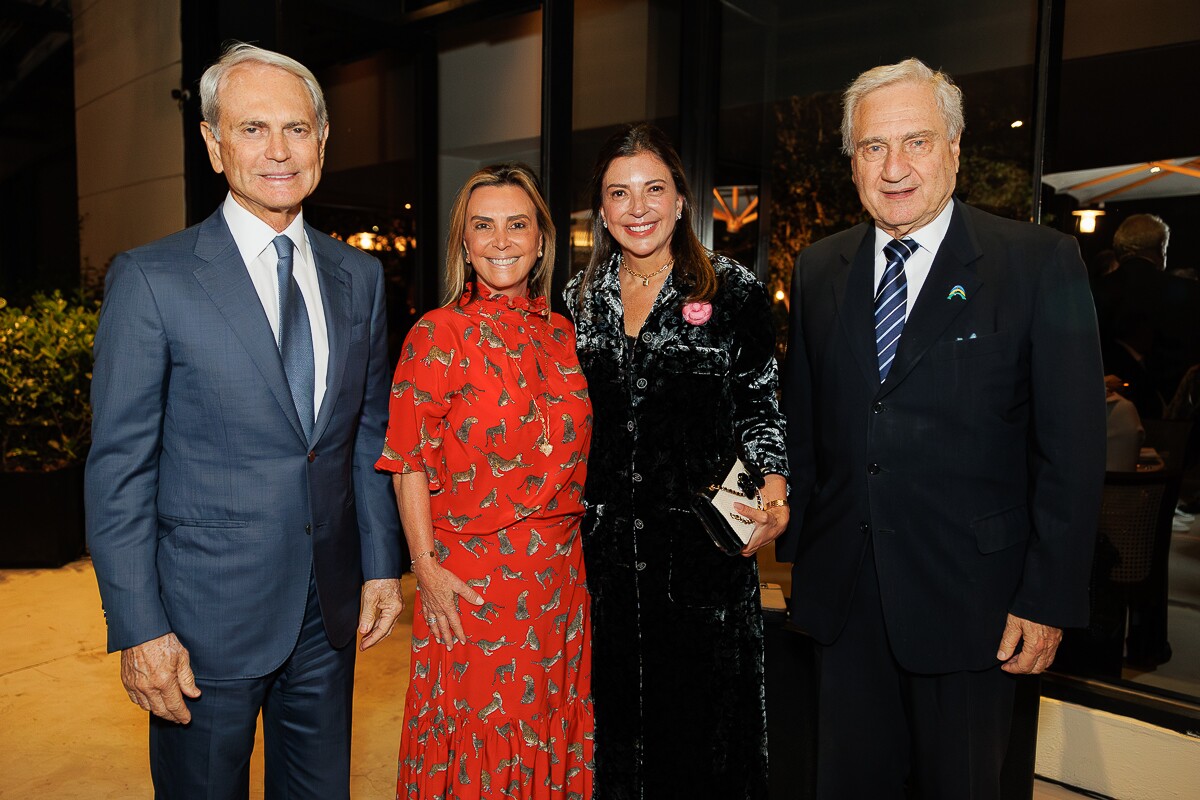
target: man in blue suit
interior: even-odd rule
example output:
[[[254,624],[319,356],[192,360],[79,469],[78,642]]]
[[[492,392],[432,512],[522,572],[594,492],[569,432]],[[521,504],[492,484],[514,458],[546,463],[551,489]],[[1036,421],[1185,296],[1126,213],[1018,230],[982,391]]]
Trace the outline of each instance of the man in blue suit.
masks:
[[[301,205],[320,179],[328,128],[324,97],[311,71],[287,56],[236,43],[202,77],[203,132],[213,168],[227,177],[230,193],[215,214],[194,227],[116,257],[109,271],[95,348],[93,442],[86,475],[88,538],[108,623],[110,651],[121,650],[121,678],[132,701],[150,712],[150,759],[156,797],[245,798],[257,718],[263,712],[266,797],[330,799],[349,796],[351,707],[356,631],[364,650],[387,637],[401,609],[398,520],[388,478],[372,469],[384,439],[389,377],[382,270],[378,261],[303,224]]]
[[[953,199],[963,125],[962,94],[947,76],[913,59],[860,74],[844,94],[843,145],[861,201],[873,220],[827,238],[804,250],[796,265],[791,303],[791,338],[783,381],[793,479],[791,527],[776,545],[779,559],[793,562],[792,619],[819,643],[821,660],[817,787],[820,800],[899,800],[904,797],[997,800],[1013,711],[1015,675],[1043,672],[1052,662],[1064,628],[1088,623],[1088,586],[1105,460],[1105,404],[1095,315],[1077,243],[1047,228],[993,216]]]

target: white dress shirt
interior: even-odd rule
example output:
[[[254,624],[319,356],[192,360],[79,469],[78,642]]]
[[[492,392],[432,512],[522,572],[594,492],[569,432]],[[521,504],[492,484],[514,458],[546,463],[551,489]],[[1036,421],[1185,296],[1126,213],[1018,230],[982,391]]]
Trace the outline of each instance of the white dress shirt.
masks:
[[[928,276],[935,256],[946,234],[953,211],[954,204],[952,198],[941,213],[928,224],[914,232],[907,234],[919,245],[918,250],[909,257],[904,266],[904,270],[907,281],[907,302],[905,310],[906,321]],[[876,227],[874,247],[875,262],[873,293],[877,290],[886,266],[886,257],[883,251],[885,246],[895,237]]]
[[[279,338],[279,316],[278,255],[273,243],[278,232],[237,203],[231,192],[223,203],[223,214],[265,312],[278,346]],[[328,332],[315,263],[300,213],[282,233],[290,238],[294,244],[293,261],[293,275],[303,296],[311,326],[314,356],[314,419],[320,411],[326,389],[329,355]]]

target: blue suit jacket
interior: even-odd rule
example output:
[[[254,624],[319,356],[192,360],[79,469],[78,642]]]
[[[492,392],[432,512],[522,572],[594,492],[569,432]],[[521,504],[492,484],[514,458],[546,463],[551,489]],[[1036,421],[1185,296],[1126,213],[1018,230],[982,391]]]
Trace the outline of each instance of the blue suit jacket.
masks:
[[[1094,309],[1075,240],[1046,228],[999,218],[956,201],[950,226],[908,319],[889,376],[881,386],[873,332],[874,228],[869,222],[815,243],[800,255],[793,282],[791,336],[783,384],[788,421],[793,510],[789,530],[776,544],[779,560],[794,561],[792,619],[825,645],[833,642],[843,629],[870,534],[891,649],[903,667],[923,674],[980,669],[993,665],[1008,613],[1057,627],[1087,624],[1088,586],[1105,460],[1105,402]]]
[[[354,638],[362,581],[400,575],[398,521],[389,479],[372,468],[384,441],[389,377],[382,270],[377,260],[308,227],[327,322],[330,356],[326,394],[309,443],[303,436],[270,324],[220,210],[198,225],[117,257],[109,270],[95,345],[93,443],[85,473],[88,539],[108,623],[110,652],[174,631],[189,650],[196,675],[210,679],[265,675],[284,661],[296,643],[305,608],[311,571],[315,576],[326,633],[336,648]]]

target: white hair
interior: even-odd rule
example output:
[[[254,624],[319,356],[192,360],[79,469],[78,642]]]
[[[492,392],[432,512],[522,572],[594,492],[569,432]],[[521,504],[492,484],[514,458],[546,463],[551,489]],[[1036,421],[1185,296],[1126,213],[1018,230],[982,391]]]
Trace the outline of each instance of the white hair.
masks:
[[[209,125],[216,140],[220,141],[219,116],[219,91],[224,80],[232,68],[240,64],[251,62],[264,64],[285,70],[303,81],[311,98],[316,121],[316,130],[318,137],[324,137],[328,120],[328,114],[322,89],[312,72],[301,63],[285,55],[242,42],[233,42],[226,47],[220,58],[205,71],[200,80],[201,109],[203,118]]]
[[[855,150],[854,119],[858,104],[871,92],[896,84],[905,82],[928,85],[932,88],[939,111],[946,126],[948,139],[952,141],[958,140],[965,127],[962,92],[943,71],[934,71],[916,58],[911,58],[895,64],[879,66],[862,73],[852,82],[843,95],[843,115],[841,129],[843,154],[852,156]]]

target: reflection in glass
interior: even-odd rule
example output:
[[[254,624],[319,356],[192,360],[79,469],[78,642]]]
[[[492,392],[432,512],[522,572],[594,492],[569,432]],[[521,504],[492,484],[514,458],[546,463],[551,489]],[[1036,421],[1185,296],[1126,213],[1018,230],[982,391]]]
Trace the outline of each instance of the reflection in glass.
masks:
[[[1200,283],[1186,270],[1200,263],[1200,173],[1194,133],[1200,120],[1196,104],[1187,100],[1191,77],[1177,65],[1200,60],[1200,8],[1193,4],[1106,4],[1100,16],[1090,2],[1067,0],[1061,66],[1046,147],[1042,223],[1075,235],[1090,272],[1110,384],[1136,406],[1146,433],[1134,473],[1109,472],[1106,483],[1102,522],[1098,532],[1092,585],[1093,619],[1088,630],[1068,632],[1057,670],[1195,699],[1200,695],[1200,528],[1191,512],[1198,510],[1197,434],[1188,428],[1199,421],[1185,378],[1200,360]],[[1121,232],[1149,215],[1169,226],[1170,234],[1147,251]]]

